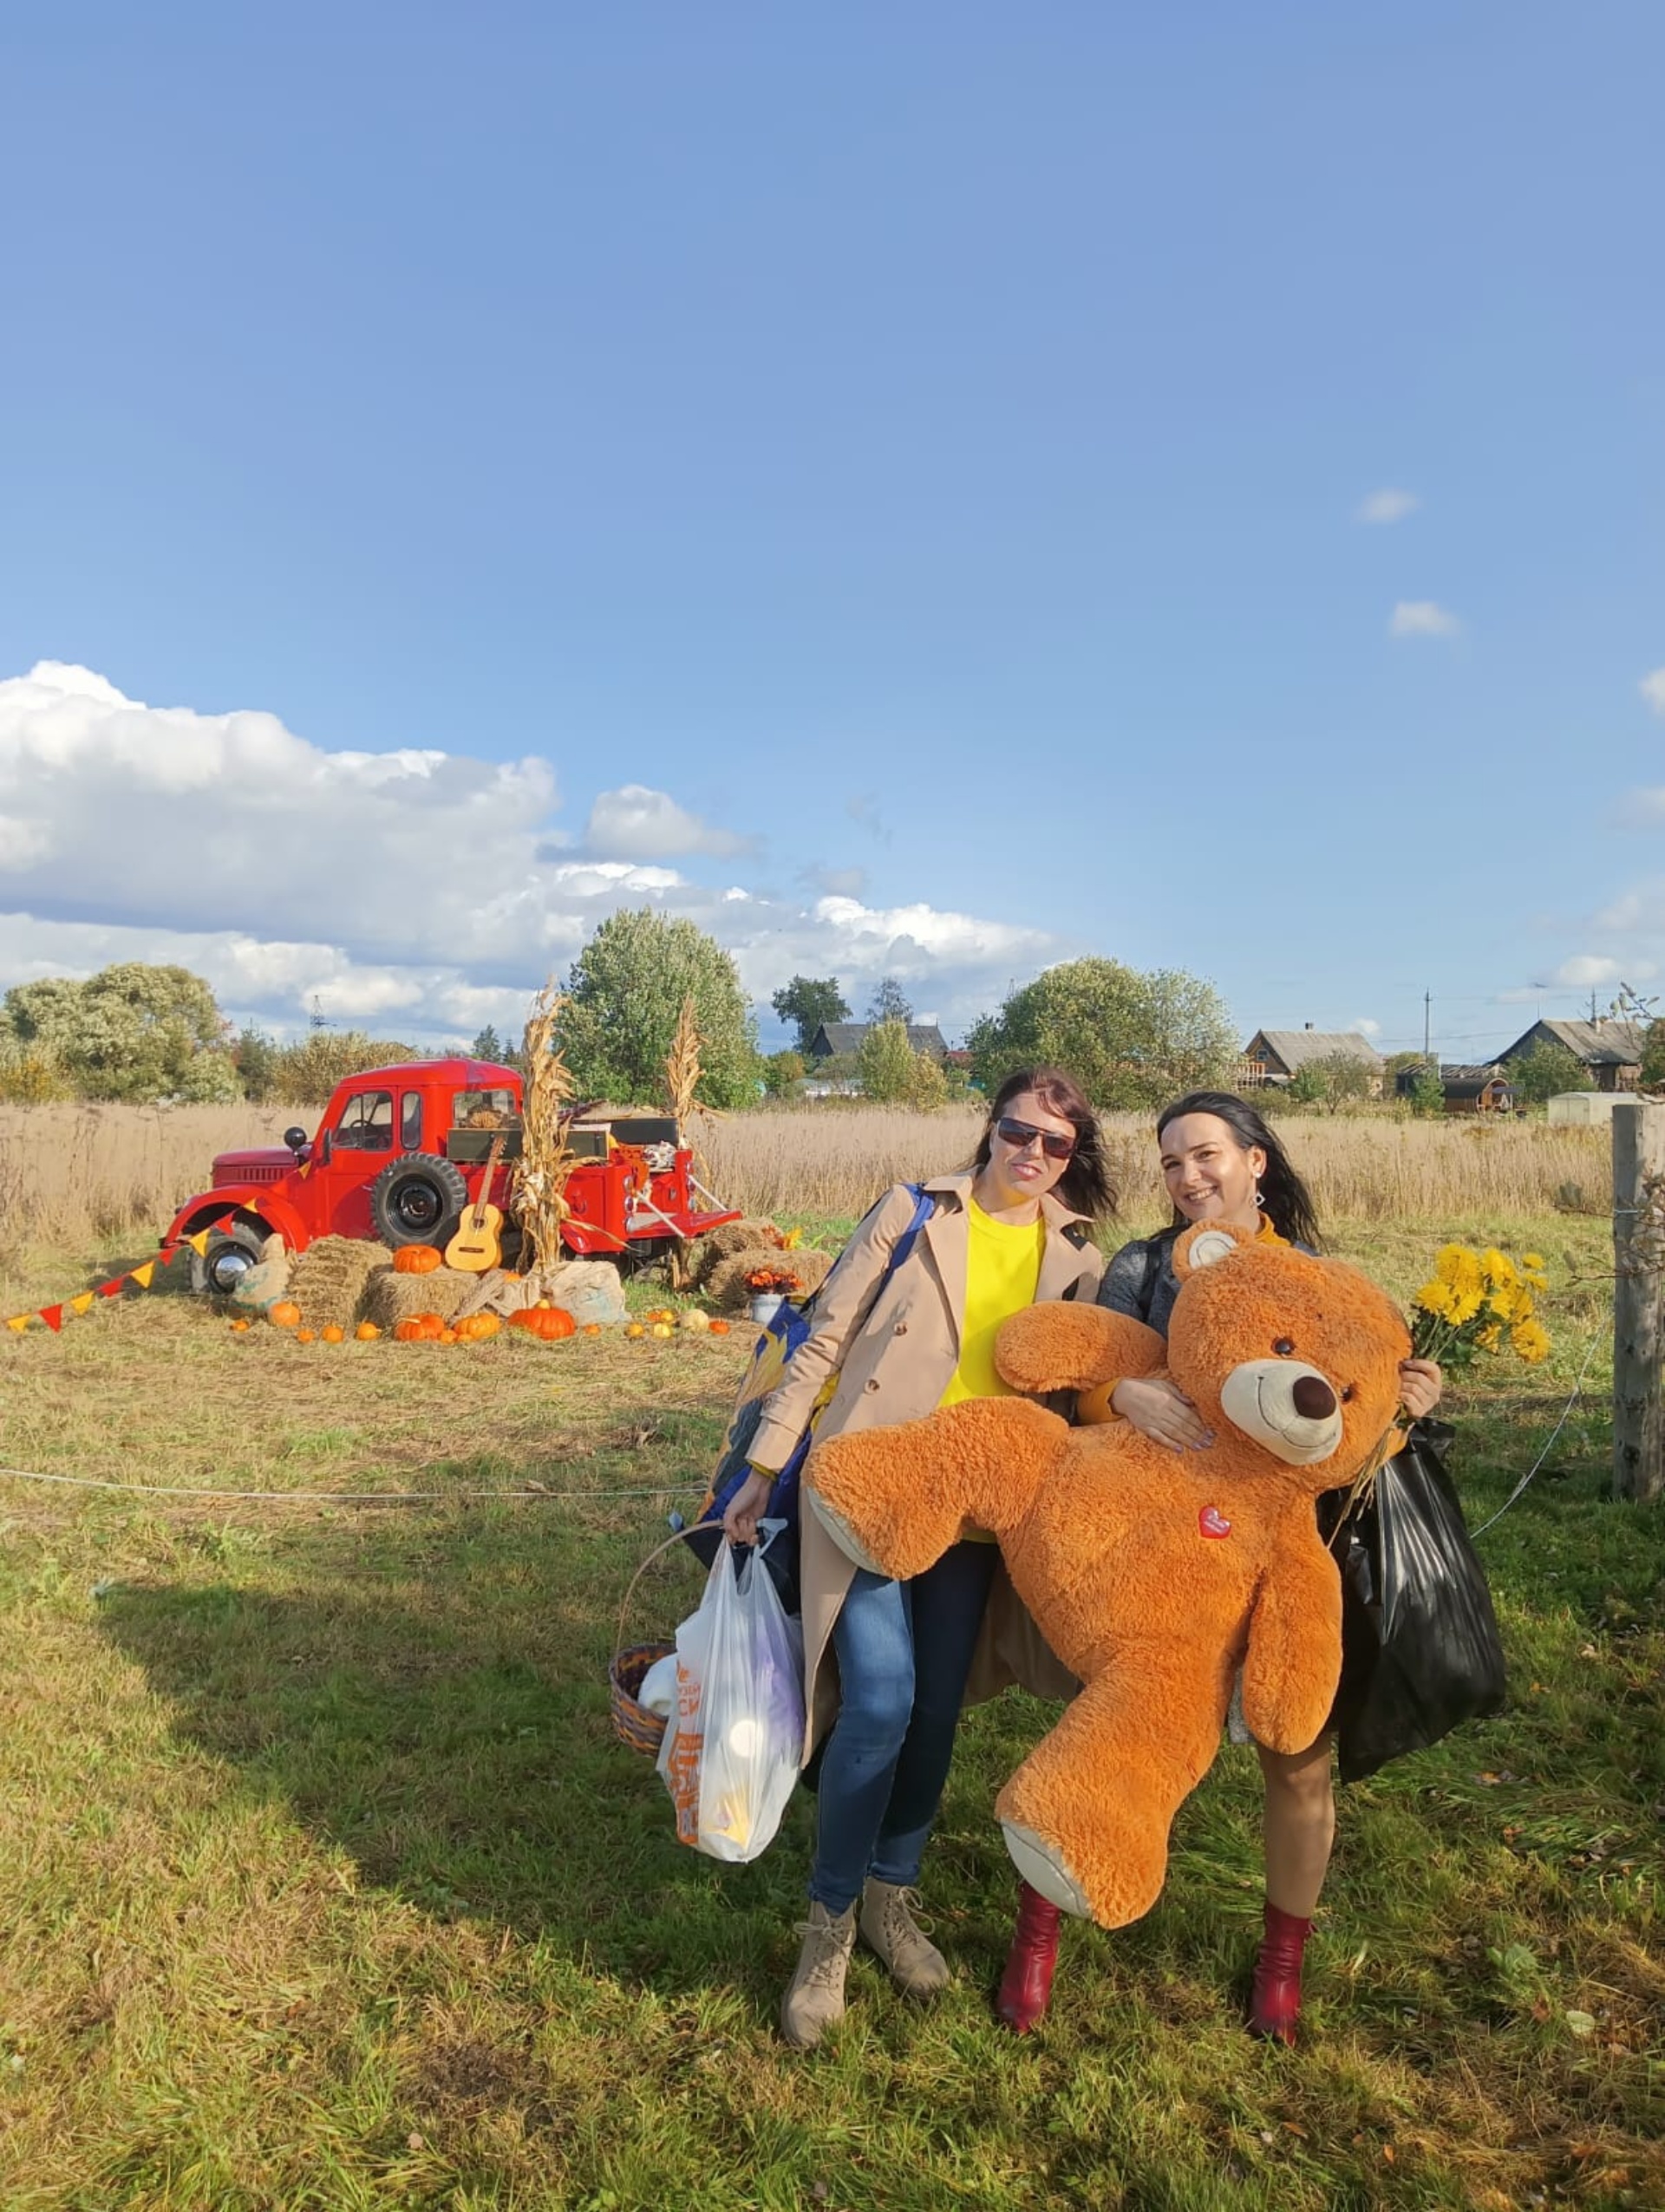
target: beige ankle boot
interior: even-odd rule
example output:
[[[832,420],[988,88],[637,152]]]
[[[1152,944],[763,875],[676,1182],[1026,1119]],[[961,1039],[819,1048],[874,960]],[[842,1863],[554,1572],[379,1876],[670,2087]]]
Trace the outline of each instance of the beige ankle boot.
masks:
[[[919,1900],[917,1892],[871,1876],[865,1888],[859,1922],[860,1937],[885,1964],[899,1992],[914,2001],[926,2001],[938,1995],[950,1980],[950,1968],[941,1952],[928,1940],[912,1916]]]
[[[812,1902],[807,1921],[800,1925],[804,1941],[798,1963],[781,2004],[780,2020],[785,2040],[799,2048],[812,2048],[818,2044],[826,2030],[844,2016],[846,1971],[856,1935],[856,1909],[853,1904],[835,1918],[820,1902]]]

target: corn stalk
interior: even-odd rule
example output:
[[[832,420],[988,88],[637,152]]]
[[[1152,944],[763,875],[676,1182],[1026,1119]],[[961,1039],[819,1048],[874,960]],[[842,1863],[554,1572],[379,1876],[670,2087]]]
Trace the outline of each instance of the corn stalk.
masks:
[[[540,989],[526,1021],[524,1041],[526,1067],[523,1147],[513,1177],[513,1204],[527,1248],[523,1271],[547,1278],[562,1264],[561,1227],[569,1212],[564,1192],[576,1158],[566,1144],[563,1110],[572,1099],[575,1086],[561,1051],[551,1044],[566,997],[552,978]]]
[[[676,1124],[679,1142],[682,1140],[695,1108],[696,1090],[702,1072],[700,1059],[701,1038],[697,1025],[694,999],[691,992],[683,1000],[672,1043],[664,1064],[666,1103]],[[669,1257],[669,1278],[672,1289],[685,1290],[692,1285],[691,1256],[684,1241],[673,1243]]]

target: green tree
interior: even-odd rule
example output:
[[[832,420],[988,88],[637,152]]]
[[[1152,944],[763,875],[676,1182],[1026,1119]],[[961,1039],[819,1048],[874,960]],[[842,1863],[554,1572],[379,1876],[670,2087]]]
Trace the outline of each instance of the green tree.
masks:
[[[1055,1063],[1074,1074],[1093,1103],[1102,1108],[1151,1109],[1192,1088],[1220,1085],[1228,1076],[1236,1056],[1237,1032],[1214,986],[1178,970],[1140,973],[1109,958],[1090,957],[1057,965],[1009,995],[997,1014],[981,1017],[967,1035],[973,1082],[987,1095],[1014,1069],[1028,1064]]]
[[[299,1106],[326,1105],[338,1084],[348,1076],[374,1068],[395,1065],[419,1057],[413,1047],[395,1041],[371,1039],[366,1032],[313,1029],[299,1042],[281,1048],[276,1055],[274,1095]]]
[[[905,1024],[912,1020],[912,1007],[898,980],[892,976],[885,976],[879,982],[874,991],[868,1010],[868,1021],[878,1025],[895,1020]]]
[[[493,1026],[488,1024],[477,1034],[468,1049],[468,1056],[474,1059],[500,1064],[504,1063],[504,1047]]]
[[[902,1104],[925,1111],[944,1104],[950,1093],[945,1075],[932,1054],[915,1050],[909,1043],[906,1023],[899,1020],[891,1020],[871,1026],[861,1041],[856,1057],[862,1094],[874,1102]]]
[[[1642,1085],[1651,1088],[1665,1085],[1665,1018],[1656,1018],[1649,1022],[1643,1034],[1640,1080]]]
[[[806,1075],[806,1064],[803,1057],[798,1051],[788,1048],[767,1056],[762,1060],[762,1079],[767,1093],[774,1099],[790,1099],[796,1096]]]
[[[1372,1095],[1374,1080],[1374,1072],[1367,1063],[1348,1053],[1337,1052],[1305,1063],[1296,1071],[1284,1094],[1292,1103],[1322,1106],[1333,1113],[1348,1105],[1361,1103]]]
[[[1437,1063],[1419,1061],[1416,1073],[1408,1094],[1413,1113],[1419,1118],[1436,1119],[1443,1116],[1446,1106],[1444,1086]]]
[[[1541,1104],[1552,1096],[1565,1093],[1593,1089],[1595,1082],[1589,1070],[1570,1049],[1549,1038],[1539,1038],[1526,1051],[1505,1062],[1505,1069],[1520,1104]]]
[[[667,918],[647,908],[617,911],[601,923],[574,963],[556,1035],[580,1093],[626,1104],[656,1098],[663,1086],[664,1066],[685,996],[693,996],[702,1071],[696,1096],[720,1108],[755,1103],[762,1075],[755,1028],[732,957],[687,918]]]
[[[846,1021],[851,1018],[851,1010],[835,978],[817,979],[794,975],[787,985],[773,994],[770,1003],[778,1018],[795,1025],[798,1051],[806,1056],[817,1030],[822,1024]]]
[[[91,1099],[147,1101],[171,1097],[193,1101],[229,1100],[241,1095],[225,1023],[209,984],[181,966],[127,962],[111,966],[81,982],[58,977],[15,988],[5,995],[3,1023],[6,1033],[19,1044],[41,1046],[55,1054],[75,1091]]]
[[[234,1046],[233,1059],[243,1096],[251,1102],[264,1103],[277,1094],[278,1050],[273,1041],[252,1024],[240,1031]]]

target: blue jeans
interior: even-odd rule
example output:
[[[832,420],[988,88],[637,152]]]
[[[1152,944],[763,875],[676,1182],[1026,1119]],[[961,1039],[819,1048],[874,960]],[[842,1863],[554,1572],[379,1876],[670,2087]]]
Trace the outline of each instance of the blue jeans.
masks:
[[[837,1916],[859,1898],[868,1875],[900,1886],[913,1886],[947,1778],[965,1684],[999,1554],[994,1543],[960,1543],[925,1573],[905,1583],[858,1570],[834,1627],[833,1641],[840,1677],[840,1706],[826,1743],[819,1779],[817,1849],[809,1886],[810,1897]]]

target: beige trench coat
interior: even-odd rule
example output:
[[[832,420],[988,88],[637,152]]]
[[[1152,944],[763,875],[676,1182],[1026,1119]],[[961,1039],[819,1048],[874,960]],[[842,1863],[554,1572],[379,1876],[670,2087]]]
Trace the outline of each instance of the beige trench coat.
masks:
[[[924,1184],[937,1204],[909,1256],[879,1293],[885,1264],[912,1217],[915,1200],[907,1185],[895,1185],[860,1223],[817,1298],[813,1332],[793,1356],[787,1378],[765,1403],[749,1458],[760,1469],[778,1470],[789,1457],[824,1384],[836,1373],[836,1387],[816,1426],[816,1439],[923,1418],[937,1408],[957,1367],[968,1275],[970,1173],[938,1178]],[[801,1516],[800,1582],[805,1646],[806,1761],[837,1711],[837,1684],[830,1638],[855,1569],[807,1510]],[[966,1693],[969,1703],[984,1700],[1014,1681],[1043,1696],[1068,1696],[1080,1686],[1047,1648],[1001,1568],[996,1576]],[[1085,1236],[1085,1220],[1049,1196],[1040,1202],[1047,1229],[1036,1302],[1092,1295],[1102,1269],[1101,1256]]]

